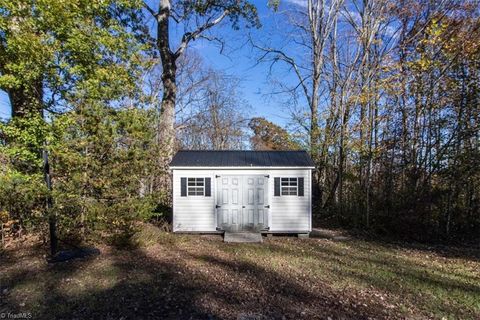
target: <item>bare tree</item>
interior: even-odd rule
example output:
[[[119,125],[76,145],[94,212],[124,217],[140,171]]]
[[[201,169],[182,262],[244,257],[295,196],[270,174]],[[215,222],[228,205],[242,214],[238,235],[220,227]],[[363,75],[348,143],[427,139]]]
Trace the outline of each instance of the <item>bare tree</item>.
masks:
[[[344,1],[340,0],[327,1],[323,0],[306,0],[306,6],[295,6],[291,7],[283,13],[291,28],[286,36],[289,43],[282,48],[270,46],[252,41],[253,46],[261,52],[258,61],[272,64],[283,63],[296,75],[298,82],[292,86],[284,85],[284,91],[296,95],[300,90],[309,108],[309,124],[308,131],[311,157],[319,164],[319,169],[314,177],[318,188],[324,168],[321,162],[320,149],[321,132],[319,125],[319,110],[322,85],[325,63],[325,56],[327,52],[329,37],[335,26],[339,12]]]
[[[342,9],[342,17],[347,23],[352,32],[354,39],[355,54],[350,75],[356,77],[345,80],[351,82],[350,87],[352,91],[350,102],[351,106],[347,106],[348,114],[352,106],[358,114],[358,124],[354,126],[358,131],[360,149],[359,164],[359,186],[362,191],[359,199],[360,203],[365,202],[365,222],[367,227],[369,226],[371,205],[370,206],[371,179],[373,164],[373,153],[377,145],[379,109],[378,105],[381,93],[379,84],[382,72],[382,68],[386,66],[386,62],[395,46],[395,39],[397,32],[391,25],[391,17],[387,14],[391,4],[389,0],[374,1],[370,0],[351,0],[349,8]],[[348,116],[342,123],[342,128],[340,132],[339,165],[339,177],[336,181],[341,185],[340,192],[340,205],[343,205],[343,170],[345,157],[344,152],[345,130],[348,125]],[[333,192],[338,185],[334,184]]]
[[[145,3],[146,10],[154,17],[156,25],[155,44],[160,55],[162,66],[162,73],[161,77],[163,88],[157,139],[162,146],[162,156],[169,160],[173,155],[175,139],[175,109],[177,94],[177,62],[183,55],[192,42],[200,38],[222,42],[221,38],[208,36],[207,32],[227,18],[231,21],[234,27],[238,27],[239,19],[243,18],[251,25],[259,25],[255,7],[246,0],[210,1],[186,1],[158,0],[158,10],[153,9]],[[169,28],[174,24],[177,30],[183,27],[185,31],[179,38],[178,45],[174,46],[175,38]]]
[[[301,92],[309,108],[309,125],[306,129],[310,137],[310,148],[312,156],[318,165],[316,177],[319,187],[319,205],[324,208],[334,202],[343,203],[343,185],[345,165],[348,154],[347,150],[351,132],[358,130],[363,144],[361,162],[367,161],[367,165],[360,165],[363,176],[370,175],[372,148],[371,141],[376,131],[372,129],[378,115],[373,96],[378,94],[375,84],[384,61],[394,46],[394,31],[386,14],[390,4],[388,0],[382,1],[357,0],[347,1],[319,1],[308,0],[305,4],[288,7],[281,13],[287,17],[289,29],[282,26],[283,37],[288,39],[288,44],[280,48],[269,46],[252,40],[253,44],[261,53],[258,61],[275,65],[281,61],[299,81],[293,84],[280,83],[281,93],[290,93],[295,101]],[[303,122],[302,113],[295,109],[294,120]],[[368,178],[362,179],[362,185],[368,189]],[[355,124],[351,123],[354,115],[359,122]]]
[[[212,149],[216,150],[243,149],[247,147],[248,137],[246,132],[248,120],[244,113],[249,107],[246,101],[242,99],[238,87],[240,82],[237,78],[215,70],[207,69],[200,77],[203,81],[197,84],[194,89],[190,92],[188,101],[189,105],[185,107],[179,116],[179,121],[177,124],[177,129],[180,147],[190,149]]]
[[[309,128],[311,153],[314,159],[318,159],[319,150],[320,132],[318,123],[320,91],[327,47],[328,38],[334,26],[338,14],[344,0],[333,0],[328,2],[323,0],[306,0],[306,7],[296,6],[284,12],[289,23],[292,28],[291,32],[287,37],[295,49],[293,51],[300,49],[305,51],[303,55],[297,55],[281,48],[266,46],[253,41],[253,46],[262,52],[258,62],[268,62],[274,64],[278,62],[285,63],[295,74],[298,80],[297,84],[287,89],[292,92],[301,90],[310,110],[310,126]]]

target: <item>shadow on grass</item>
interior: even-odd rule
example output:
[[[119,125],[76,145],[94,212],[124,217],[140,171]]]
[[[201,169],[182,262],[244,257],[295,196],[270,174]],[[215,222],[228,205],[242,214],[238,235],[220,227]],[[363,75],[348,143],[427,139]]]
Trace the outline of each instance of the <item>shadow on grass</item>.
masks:
[[[8,268],[8,272],[0,274],[0,288],[8,288],[9,292],[0,297],[0,312],[32,312],[33,318],[40,319],[104,318],[115,319],[159,318],[164,319],[312,319],[333,319],[402,318],[398,311],[386,310],[381,301],[371,300],[364,304],[354,291],[344,292],[333,287],[336,281],[362,282],[367,289],[383,290],[413,306],[424,303],[429,304],[421,310],[432,308],[436,297],[429,295],[428,290],[418,291],[423,287],[445,292],[454,291],[474,298],[480,289],[477,285],[445,278],[443,274],[445,270],[436,269],[428,274],[417,264],[402,258],[393,256],[386,251],[374,254],[368,251],[365,243],[344,243],[353,246],[352,250],[344,250],[340,247],[325,245],[319,246],[316,240],[303,240],[285,239],[257,245],[228,245],[214,239],[195,237],[165,236],[162,243],[153,248],[132,250],[104,250],[101,256],[52,265],[41,264],[37,252],[25,253],[24,260],[37,259],[37,263],[15,269],[15,259],[0,261],[0,268]],[[439,306],[438,311],[469,317],[474,316],[472,309],[461,311],[462,305],[453,303],[448,306]],[[329,278],[327,283],[311,275],[314,270]],[[282,264],[273,269],[269,264],[280,256]],[[420,291],[422,298],[415,297]]]
[[[331,242],[326,245],[318,245],[318,241],[310,240],[304,244],[305,253],[290,247],[272,243],[273,250],[287,257],[303,260],[308,271],[315,270],[321,276],[340,279],[339,284],[348,285],[358,283],[365,289],[373,288],[387,294],[399,303],[412,306],[426,312],[449,315],[456,317],[461,316],[465,318],[476,318],[480,316],[480,276],[474,273],[456,270],[458,265],[453,266],[444,261],[436,264],[429,260],[421,262],[414,261],[400,254],[402,250],[385,247],[381,244],[356,240],[341,243]]]
[[[469,244],[447,243],[434,243],[436,242],[428,243],[417,242],[410,240],[403,240],[398,238],[387,236],[380,236],[373,233],[362,232],[357,230],[353,230],[347,231],[343,230],[342,232],[354,239],[360,240],[389,248],[398,248],[408,250],[413,250],[422,251],[428,253],[434,253],[445,258],[462,259],[472,261],[480,262],[480,238],[478,243],[470,242]]]
[[[106,318],[115,319],[159,318],[164,319],[262,319],[303,318],[324,319],[328,317],[350,319],[366,319],[370,317],[382,317],[383,312],[380,305],[364,306],[356,305],[324,286],[321,290],[297,279],[265,268],[251,262],[237,260],[231,256],[221,256],[213,253],[193,252],[172,245],[157,257],[143,250],[118,251],[96,258],[46,266],[36,270],[25,269],[18,273],[10,272],[8,276],[2,276],[2,282],[11,289],[17,288],[17,294],[4,296],[0,306],[3,313],[31,312],[34,319]],[[111,282],[97,287],[94,283],[82,283],[83,278],[92,278],[99,283],[109,280]]]

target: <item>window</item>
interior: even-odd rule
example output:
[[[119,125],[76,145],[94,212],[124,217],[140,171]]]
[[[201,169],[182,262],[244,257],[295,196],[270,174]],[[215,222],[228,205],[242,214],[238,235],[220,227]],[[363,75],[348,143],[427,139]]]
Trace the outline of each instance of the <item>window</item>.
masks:
[[[298,178],[281,178],[281,195],[283,196],[288,195],[292,195],[297,196],[298,194]]]
[[[192,178],[182,177],[180,179],[180,197],[195,196],[200,196],[211,197],[212,192],[211,177]]]
[[[187,187],[188,192],[188,196],[204,196],[205,194],[205,178],[188,178],[188,189]]]

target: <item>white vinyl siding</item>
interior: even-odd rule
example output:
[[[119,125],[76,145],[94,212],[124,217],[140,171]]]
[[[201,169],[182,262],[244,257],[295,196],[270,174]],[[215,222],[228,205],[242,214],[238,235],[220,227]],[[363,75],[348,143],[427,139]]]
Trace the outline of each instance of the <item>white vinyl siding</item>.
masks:
[[[268,175],[268,199],[264,202],[270,205],[268,213],[269,232],[286,232],[298,233],[311,231],[311,169],[294,169],[290,168],[282,169],[173,169],[173,228],[175,232],[216,232],[217,223],[215,206],[216,202],[216,176],[227,175]],[[200,178],[211,177],[211,197],[193,196],[181,197],[180,177],[189,178]],[[285,178],[294,178],[297,182],[295,193],[298,194],[298,177],[304,177],[304,196],[286,196],[274,197],[274,177]]]
[[[310,168],[305,170],[272,170],[270,174],[271,185],[270,192],[271,216],[270,231],[275,232],[292,232],[311,231],[311,172]],[[274,197],[273,178],[275,177],[286,178],[295,178],[298,187],[298,177],[304,177],[304,196],[282,196],[282,179],[280,179],[281,187],[280,185],[281,196]]]
[[[214,182],[214,177],[212,172],[184,170],[173,170],[172,184],[173,188],[173,231],[198,232],[209,232],[216,231],[215,208],[215,197],[195,196],[188,196],[188,178],[202,178],[211,177]],[[187,178],[187,196],[183,197],[181,195],[181,177]],[[213,190],[213,183],[212,185],[212,192]]]

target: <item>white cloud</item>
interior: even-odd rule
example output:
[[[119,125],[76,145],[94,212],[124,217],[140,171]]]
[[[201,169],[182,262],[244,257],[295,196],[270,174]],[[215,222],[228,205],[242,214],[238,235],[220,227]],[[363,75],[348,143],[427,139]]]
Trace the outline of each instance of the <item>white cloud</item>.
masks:
[[[283,0],[287,3],[292,5],[296,5],[297,6],[306,8],[308,4],[307,1],[308,0]]]

